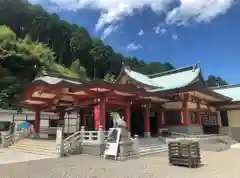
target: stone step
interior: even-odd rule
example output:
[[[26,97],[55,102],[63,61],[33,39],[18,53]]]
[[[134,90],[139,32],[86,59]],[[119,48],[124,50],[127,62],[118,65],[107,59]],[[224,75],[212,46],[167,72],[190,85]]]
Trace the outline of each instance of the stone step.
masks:
[[[9,148],[10,150],[14,150],[20,152],[34,154],[38,155],[51,156],[58,157],[58,154],[55,152],[51,152],[44,150],[34,150],[23,148],[18,148],[12,147],[14,148]]]
[[[28,144],[30,145],[22,144],[15,144],[9,147],[14,148],[26,148],[31,149],[42,150],[55,151],[56,150],[56,146],[53,147],[53,146],[46,145],[42,146],[44,145],[38,146],[40,145],[32,145]]]
[[[8,148],[11,149],[16,150],[18,151],[28,153],[36,154],[41,155],[52,156],[57,155],[56,145],[54,141],[37,140],[25,139],[23,140],[21,140]]]
[[[52,145],[56,144],[56,141],[41,140],[26,139],[18,141],[22,143],[39,144],[37,145],[43,144],[47,144]]]
[[[168,149],[167,145],[165,144],[163,145],[157,145],[143,146],[139,148],[139,152],[140,156],[148,155],[153,154],[159,153],[165,151],[169,150]]]
[[[163,147],[168,146],[164,144],[165,145],[153,145],[145,146],[141,146],[140,145],[139,150],[152,149]]]
[[[229,145],[232,145],[240,143],[238,142],[232,138],[228,136],[222,136],[221,139],[222,140]]]
[[[18,142],[13,145],[15,145],[30,146],[30,147],[33,146],[44,148],[47,147],[54,147],[55,149],[56,145],[56,144],[41,143],[29,142]]]

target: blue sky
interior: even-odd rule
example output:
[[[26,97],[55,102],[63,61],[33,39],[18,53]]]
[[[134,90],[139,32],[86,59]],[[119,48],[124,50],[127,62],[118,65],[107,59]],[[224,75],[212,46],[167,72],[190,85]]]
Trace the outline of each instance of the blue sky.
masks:
[[[154,61],[169,62],[176,67],[182,67],[194,64],[199,60],[205,77],[211,74],[222,77],[230,83],[240,83],[240,4],[238,0],[30,0],[30,2],[40,4],[50,12],[57,12],[61,18],[69,22],[84,26],[92,36],[97,36],[103,39],[106,44],[110,44],[117,51],[122,53],[127,56],[135,56],[147,62]]]

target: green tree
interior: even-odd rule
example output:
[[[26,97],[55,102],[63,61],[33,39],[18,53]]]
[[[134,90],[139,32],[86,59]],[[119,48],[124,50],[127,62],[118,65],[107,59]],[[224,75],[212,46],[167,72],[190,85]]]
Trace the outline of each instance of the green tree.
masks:
[[[78,78],[83,80],[87,78],[86,73],[86,72],[85,68],[81,65],[80,60],[75,60],[77,61],[73,62],[70,68],[71,70],[72,71],[77,74]]]
[[[116,77],[113,75],[108,74],[106,75],[105,76],[103,80],[106,82],[111,83],[113,83],[115,81]]]
[[[217,77],[213,75],[209,75],[207,81],[206,79],[206,84],[210,87],[218,86],[227,85],[229,84],[225,81],[225,80],[220,77]]]
[[[17,38],[13,31],[5,26],[0,26],[0,92],[0,108],[5,108],[12,107],[11,102],[12,104],[13,99],[19,95],[23,90],[26,85],[33,80],[37,73],[42,70],[46,70],[59,73],[67,76],[71,75],[72,76],[76,75],[78,78],[79,71],[84,71],[80,66],[77,75],[72,71],[61,66],[55,62],[54,52],[46,45],[42,43],[32,41],[28,35],[23,39]],[[80,76],[84,79],[84,74]]]

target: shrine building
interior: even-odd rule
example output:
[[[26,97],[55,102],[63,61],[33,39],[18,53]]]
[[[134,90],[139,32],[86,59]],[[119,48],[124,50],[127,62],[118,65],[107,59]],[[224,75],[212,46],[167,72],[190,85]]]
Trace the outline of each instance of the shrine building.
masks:
[[[104,130],[108,130],[112,126],[112,122],[109,116],[110,111],[117,111],[123,116],[128,126],[129,134],[149,137],[152,136],[157,136],[161,129],[168,129],[172,132],[198,135],[199,134],[230,134],[240,140],[240,109],[240,85],[234,85],[209,88],[205,83],[200,66],[196,65],[172,70],[160,73],[149,75],[145,75],[135,71],[124,65],[119,75],[114,83],[109,83],[102,81],[78,81],[73,79],[61,77],[53,74],[43,72],[38,74],[32,83],[28,85],[21,99],[21,105],[30,109],[35,112],[34,128],[38,134],[40,130],[41,113],[45,112],[58,113],[57,126],[65,126],[65,113],[76,113],[76,124],[78,129],[83,126],[90,130],[98,129],[99,124],[103,126]]]

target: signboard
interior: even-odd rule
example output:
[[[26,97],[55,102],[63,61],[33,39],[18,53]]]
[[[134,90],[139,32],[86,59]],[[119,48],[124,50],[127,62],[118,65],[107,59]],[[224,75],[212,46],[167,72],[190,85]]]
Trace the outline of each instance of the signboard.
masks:
[[[106,148],[104,152],[104,157],[109,156],[114,156],[116,160],[117,157],[119,145],[121,133],[121,128],[110,128],[109,131],[108,138],[110,138],[110,141],[107,142]]]

